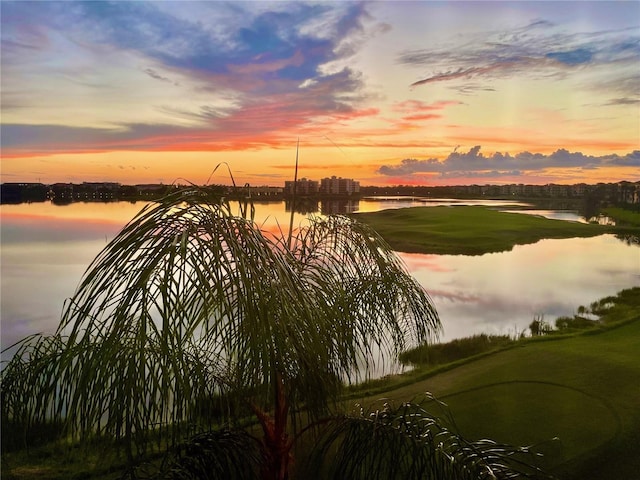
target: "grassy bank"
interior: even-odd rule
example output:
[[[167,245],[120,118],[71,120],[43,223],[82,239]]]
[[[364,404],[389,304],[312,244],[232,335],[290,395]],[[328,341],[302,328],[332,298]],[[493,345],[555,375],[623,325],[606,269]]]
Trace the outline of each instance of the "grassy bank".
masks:
[[[608,216],[614,219],[618,224],[623,226],[639,228],[640,226],[640,211],[633,211],[616,207],[608,207],[603,209],[603,213]]]
[[[418,207],[387,210],[355,214],[357,219],[370,225],[397,251],[414,253],[451,254],[476,255],[511,250],[514,245],[534,243],[544,238],[566,238],[594,236],[613,231],[611,227],[584,224],[548,219],[531,215],[501,212],[484,207],[468,206],[458,207]]]

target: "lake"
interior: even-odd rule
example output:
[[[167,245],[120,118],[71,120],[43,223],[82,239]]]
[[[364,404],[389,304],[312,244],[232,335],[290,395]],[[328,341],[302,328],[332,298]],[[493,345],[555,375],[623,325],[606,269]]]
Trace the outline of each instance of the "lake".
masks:
[[[640,247],[630,246],[610,234],[597,237],[541,241],[532,245],[516,246],[512,251],[478,256],[400,254],[410,271],[425,287],[434,301],[444,328],[443,341],[479,333],[506,334],[514,335],[525,331],[535,315],[542,315],[552,324],[557,316],[572,315],[578,307],[625,288],[640,285]],[[57,326],[65,299],[72,295],[83,273],[95,256],[146,203],[115,202],[111,203],[78,203],[62,206],[45,203],[2,205],[1,228],[1,344],[4,349],[25,336],[38,332],[53,333]],[[513,202],[464,201],[449,199],[384,198],[360,200],[359,204],[322,205],[323,211],[339,209],[366,211],[424,205],[488,204],[496,208],[511,210],[520,205]],[[266,230],[286,230],[290,221],[283,201],[256,204],[256,221]],[[572,221],[581,221],[576,212],[528,211],[535,214]],[[304,223],[305,215],[296,214],[294,224]]]

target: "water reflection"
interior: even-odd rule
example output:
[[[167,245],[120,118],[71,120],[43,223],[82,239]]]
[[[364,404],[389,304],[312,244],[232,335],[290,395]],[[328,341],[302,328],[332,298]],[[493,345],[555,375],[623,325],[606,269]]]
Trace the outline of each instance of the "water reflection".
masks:
[[[625,243],[630,246],[640,246],[640,236],[631,234],[619,234],[615,236],[619,240]],[[640,264],[640,259],[639,262]]]
[[[74,202],[73,204],[61,206],[50,202],[44,202],[28,204],[25,203],[9,205],[5,204],[1,205],[2,213],[2,224],[4,227],[6,216],[18,215],[25,217],[51,218],[93,220],[111,221],[121,226],[136,215],[148,202]]]
[[[289,200],[285,200],[285,209],[288,213],[293,209],[296,213],[305,214],[313,214],[320,213],[324,215],[347,214],[359,211],[360,199],[324,199],[320,200],[311,198],[301,198],[294,201]]]
[[[358,211],[365,212],[395,208],[402,208],[418,206],[477,206],[502,207],[528,207],[532,205],[513,200],[475,199],[460,199],[438,198],[416,197],[392,197],[388,196],[378,197],[375,196],[363,198],[364,208]]]
[[[294,201],[289,200],[285,200],[285,211],[290,213],[293,209],[296,213],[305,214],[311,214],[315,213],[319,211],[319,203],[317,199],[305,198],[301,198]]]
[[[556,316],[572,314],[577,307],[631,286],[640,285],[638,238],[618,240],[613,234],[584,239],[544,240],[532,245],[517,246],[510,252],[471,256],[401,254],[409,269],[431,294],[443,322],[445,340],[477,333],[517,333],[526,328],[536,314],[543,314],[551,322]],[[1,346],[5,348],[26,335],[38,332],[52,333],[58,324],[64,300],[72,295],[85,269],[105,245],[146,204],[125,202],[81,204],[77,203],[62,207],[46,203],[3,205],[1,221],[1,288],[0,315],[2,327]],[[288,228],[290,215],[284,202],[257,203],[255,218],[264,230],[280,235]],[[362,199],[357,205],[358,211],[370,211],[393,207],[425,205],[416,201]],[[294,213],[294,226],[305,223],[306,214]],[[322,213],[328,213],[334,207],[321,205]],[[339,207],[350,209],[357,206],[353,203]]]
[[[544,218],[575,222],[584,223],[588,223],[583,216],[576,212],[571,210],[548,210],[526,209],[521,210],[501,210],[508,213],[516,213],[525,214],[544,217]]]
[[[463,200],[457,199],[414,197],[393,197],[383,196],[381,197],[369,197],[350,199],[324,199],[320,200],[309,198],[299,198],[294,201],[285,200],[285,210],[289,212],[294,209],[296,213],[307,214],[313,213],[330,214],[348,214],[356,212],[371,212],[386,209],[392,209],[423,206],[486,206],[498,208],[507,207],[530,207],[530,204],[515,201],[503,200],[481,200],[467,199]],[[572,220],[580,218],[576,213],[568,211],[561,213],[550,210],[542,211],[512,210],[521,213],[535,212],[541,215],[568,220]]]
[[[358,211],[360,203],[359,200],[348,200],[323,200],[321,203],[321,213],[325,215],[340,214],[349,214]]]
[[[603,235],[598,237],[584,238],[543,240],[535,244],[515,246],[511,252],[492,253],[479,256],[400,254],[413,274],[430,292],[445,327],[444,340],[479,333],[518,334],[526,329],[535,315],[543,315],[551,322],[558,316],[572,315],[578,306],[586,305],[601,297],[614,294],[622,289],[640,284],[640,267],[637,247],[632,247],[621,242],[612,235]]]
[[[68,239],[64,240],[57,234],[55,240],[46,240],[42,237],[29,239],[23,238],[23,242],[5,243],[3,226],[1,258],[2,262],[0,279],[1,299],[2,350],[22,338],[33,333],[54,333],[61,315],[64,300],[72,294],[86,268],[105,244],[104,237],[100,239],[78,241]]]

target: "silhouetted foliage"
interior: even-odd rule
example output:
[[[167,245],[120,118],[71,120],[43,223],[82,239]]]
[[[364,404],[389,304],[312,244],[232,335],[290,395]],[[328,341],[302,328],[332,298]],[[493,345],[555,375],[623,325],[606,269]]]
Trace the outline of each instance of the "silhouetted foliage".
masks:
[[[461,480],[530,478],[552,478],[535,466],[535,455],[527,449],[501,444],[488,440],[468,441],[445,425],[444,421],[425,409],[425,404],[433,403],[433,397],[427,396],[423,401],[406,403],[396,406],[386,402],[380,409],[373,411],[362,410],[356,415],[334,417],[316,442],[304,474],[312,478],[367,480],[421,479],[428,480],[452,479]]]
[[[544,320],[544,315],[536,315],[531,323],[530,322],[529,328],[531,332],[532,336],[537,336],[544,335],[550,333],[552,329],[550,324]]]
[[[479,334],[469,337],[452,340],[446,343],[438,343],[430,345],[423,345],[407,351],[400,354],[399,358],[401,362],[406,364],[410,363],[418,365],[437,365],[452,362],[511,344],[515,341],[507,335],[496,335]]]

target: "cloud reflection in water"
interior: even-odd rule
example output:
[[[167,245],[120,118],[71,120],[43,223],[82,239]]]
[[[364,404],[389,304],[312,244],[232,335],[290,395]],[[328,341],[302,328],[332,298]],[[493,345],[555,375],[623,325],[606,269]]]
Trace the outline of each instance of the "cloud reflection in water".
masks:
[[[525,331],[535,315],[542,314],[552,323],[558,316],[573,314],[578,307],[638,283],[639,268],[634,268],[630,258],[638,258],[637,248],[629,247],[610,234],[597,237],[554,240],[543,240],[531,245],[516,246],[511,252],[494,253],[477,256],[401,254],[409,269],[431,294],[444,326],[443,340],[481,333],[512,334]]]

